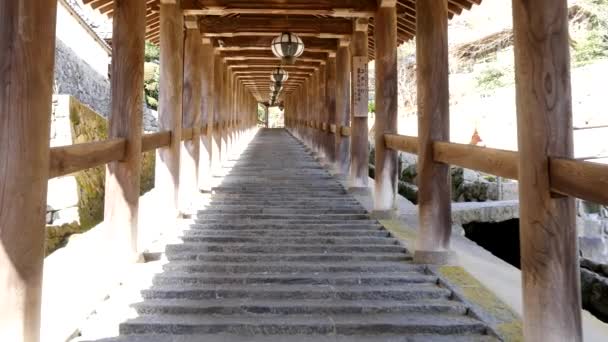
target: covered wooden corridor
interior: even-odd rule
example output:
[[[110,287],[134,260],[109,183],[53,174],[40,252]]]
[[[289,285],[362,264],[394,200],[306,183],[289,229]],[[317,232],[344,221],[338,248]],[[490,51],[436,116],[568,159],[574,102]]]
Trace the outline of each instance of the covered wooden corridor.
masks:
[[[112,99],[108,140],[49,149],[49,131],[54,59],[56,0],[0,0],[0,269],[0,341],[39,341],[44,238],[44,211],[48,179],[106,164],[105,221],[115,246],[111,257],[126,263],[136,261],[142,253],[138,236],[144,229],[137,222],[141,152],[157,150],[155,189],[166,210],[154,214],[170,230],[180,215],[190,209],[199,190],[216,190],[227,206],[235,205],[238,212],[203,213],[197,222],[209,230],[192,230],[183,238],[204,243],[213,239],[258,242],[266,233],[272,242],[264,256],[196,254],[175,252],[175,258],[195,258],[176,264],[235,278],[240,271],[315,272],[337,273],[302,277],[308,291],[284,290],[259,297],[256,308],[272,311],[274,300],[324,299],[331,295],[321,289],[332,286],[331,299],[348,299],[354,313],[328,322],[326,312],[345,308],[343,301],[327,307],[317,306],[323,317],[299,321],[285,312],[284,321],[261,321],[257,331],[238,319],[225,319],[226,333],[279,335],[307,333],[329,336],[374,336],[374,325],[395,340],[429,340],[424,325],[445,322],[456,328],[440,332],[492,340],[492,330],[466,307],[452,302],[451,295],[426,271],[430,266],[455,263],[450,247],[451,223],[449,164],[457,165],[519,180],[523,307],[523,336],[526,341],[582,341],[581,308],[574,197],[608,204],[608,167],[573,159],[567,0],[513,0],[519,152],[513,152],[449,143],[448,20],[482,0],[257,0],[82,0],[113,19],[111,79]],[[401,251],[373,220],[393,217],[397,206],[397,151],[418,154],[420,232],[416,245]],[[416,38],[418,115],[418,137],[397,135],[397,45]],[[256,133],[258,104],[285,108],[286,131],[262,131],[248,149],[236,171],[269,173],[253,177],[237,186],[211,189],[210,175],[218,171],[230,152]],[[161,47],[159,133],[142,135],[144,40],[148,39]],[[375,154],[374,209],[363,214],[330,175],[345,179],[348,193],[368,192],[368,62],[375,59]],[[124,333],[212,334],[219,331],[204,322],[197,305],[177,322],[162,316],[155,326],[144,319],[126,324]],[[192,282],[189,300],[251,295],[257,285],[245,281],[238,291],[219,281],[222,288],[207,291],[209,284]],[[379,291],[332,284],[341,271],[368,274],[397,271],[396,277],[366,277]],[[293,209],[294,218],[270,229],[230,237],[225,231],[265,224]],[[350,264],[345,270],[328,261],[292,270],[291,263],[309,263],[331,249]],[[418,301],[428,295],[438,302],[415,314],[400,306],[411,295]],[[349,245],[384,246],[395,253],[378,257],[350,247],[338,252],[341,241]],[[307,195],[278,203],[268,191],[268,180],[276,180],[275,191]],[[379,299],[377,309],[391,311],[364,320],[355,310],[370,310],[365,301]],[[326,227],[335,216],[346,215],[349,227]],[[247,199],[269,197],[265,206],[246,207]],[[299,140],[331,173],[322,170],[294,139]],[[233,267],[215,267],[213,259],[234,260]],[[227,301],[214,306],[220,313],[232,310]],[[322,245],[316,252],[297,249],[301,245]],[[157,293],[167,299],[181,298],[176,292]],[[316,209],[320,215],[311,222],[301,222]],[[156,336],[161,341],[179,340],[171,336]],[[290,331],[290,322],[305,323]],[[267,266],[249,265],[256,259]],[[282,244],[296,248],[279,251]],[[305,232],[296,227],[310,223]],[[417,321],[414,315],[428,315]]]

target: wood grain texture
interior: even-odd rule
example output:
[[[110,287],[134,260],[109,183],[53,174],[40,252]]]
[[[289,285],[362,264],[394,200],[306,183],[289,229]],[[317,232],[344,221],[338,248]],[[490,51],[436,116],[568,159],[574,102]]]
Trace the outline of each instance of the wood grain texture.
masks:
[[[144,72],[145,26],[146,21],[145,14],[146,0],[120,0],[114,2],[111,78],[111,110],[108,122],[110,138],[125,138],[126,143],[123,149],[125,156],[107,164],[104,203],[104,220],[108,227],[111,238],[115,243],[117,257],[134,260],[139,249],[138,244],[138,221],[140,188],[142,136],[143,129],[142,124],[143,111],[142,107],[143,97],[140,86],[144,81]]]
[[[574,201],[571,197],[552,196],[549,157],[573,158],[571,91],[567,0],[537,0],[533,1],[513,0],[513,7],[517,121],[518,125],[521,268],[522,272],[524,339],[528,341],[581,341],[581,300],[577,237]]]
[[[327,159],[327,162],[331,164],[335,163],[336,159],[336,141],[334,136],[329,131],[329,125],[337,123],[336,110],[336,76],[337,68],[335,55],[328,57],[326,67],[326,108],[324,137],[323,137]]]
[[[376,13],[374,21],[376,63],[375,68],[375,103],[376,107],[375,130],[375,157],[374,210],[382,212],[396,210],[397,180],[398,167],[397,162],[397,151],[385,148],[384,139],[384,133],[397,133],[398,88],[397,77],[397,26],[396,9],[392,7],[379,7]]]
[[[49,170],[49,139],[53,81],[54,54],[55,46],[56,0],[26,0],[16,1],[2,0],[0,4],[0,304],[0,341],[35,342],[39,341],[42,275],[44,252],[47,181]]]
[[[80,171],[95,167],[101,166],[107,163],[124,160],[127,156],[126,152],[127,142],[126,138],[112,138],[104,141],[85,143],[58,147],[50,148],[49,179],[71,174]]]
[[[427,252],[441,252],[449,250],[449,246],[451,231],[451,190],[449,174],[449,164],[435,162],[433,152],[433,141],[449,141],[449,79],[447,28],[448,17],[446,0],[416,1],[416,21],[417,41],[416,46],[417,78],[418,128],[419,155],[418,164],[418,180],[419,194],[418,198],[420,227],[421,231],[418,237],[416,250]]]
[[[169,225],[178,215],[178,195],[180,172],[180,151],[182,123],[183,60],[184,31],[183,17],[178,0],[178,4],[160,4],[160,70],[159,129],[171,131],[171,144],[167,147],[158,149],[155,169],[155,187],[160,197],[166,202],[165,206],[166,210],[164,219]]]
[[[354,117],[351,109],[350,120],[351,131],[350,142],[351,147],[350,156],[351,162],[349,178],[349,187],[354,188],[367,188],[369,175],[368,122],[367,117]],[[352,57],[367,57],[369,53],[368,48],[368,19],[357,19],[354,23],[355,30],[352,37],[351,44],[351,51]],[[351,72],[351,100],[355,91],[352,87],[356,83],[354,78],[356,73]],[[367,93],[364,97],[370,97]]]
[[[350,98],[351,56],[348,44],[343,44],[338,47],[336,55],[336,127],[350,126],[350,117],[351,103]],[[335,166],[337,171],[342,175],[348,175],[350,164],[350,139],[343,136],[338,131],[335,135],[336,153],[336,162]]]
[[[448,164],[452,164],[498,176],[518,180],[518,153],[513,151],[494,149],[469,145],[437,141],[433,143],[433,159],[437,162]]]
[[[156,150],[156,149],[169,146],[171,143],[171,131],[165,131],[161,132],[146,134],[142,136],[142,152],[146,152]]]
[[[201,124],[201,101],[202,93],[201,88],[202,76],[201,35],[197,27],[185,31],[184,52],[183,83],[183,91],[182,138],[180,156],[180,176],[179,199],[179,207],[182,212],[187,212],[195,200],[198,193],[199,173],[200,143],[200,129],[198,128]]]
[[[583,199],[594,202],[599,204],[608,205],[608,165],[562,158],[550,158],[550,165],[549,165],[551,184],[551,190],[558,193]]]
[[[407,136],[395,134],[385,134],[384,137],[386,147],[391,149],[400,151],[414,154],[418,154],[418,138],[416,137]]]
[[[220,110],[221,102],[220,103],[222,77],[221,76],[221,69],[223,66],[219,52],[215,52],[214,55],[212,84],[213,84],[212,92],[213,96],[211,101],[213,101],[212,110],[213,108],[213,123],[212,146],[212,150],[211,154],[212,158],[211,169],[212,175],[221,171],[221,128],[220,124],[221,120]]]

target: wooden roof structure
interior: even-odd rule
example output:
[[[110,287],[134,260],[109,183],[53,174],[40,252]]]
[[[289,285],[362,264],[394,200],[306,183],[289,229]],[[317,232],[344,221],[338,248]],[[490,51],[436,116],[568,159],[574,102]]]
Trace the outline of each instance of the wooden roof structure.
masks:
[[[181,6],[185,16],[197,21],[203,37],[212,38],[216,47],[232,68],[239,69],[242,74],[251,73],[260,77],[252,77],[248,87],[262,103],[267,95],[269,79],[259,72],[270,70],[270,67],[279,65],[278,60],[271,52],[270,47],[272,39],[282,32],[293,32],[303,39],[305,46],[305,52],[289,70],[309,73],[325,62],[329,53],[336,51],[340,39],[347,39],[353,33],[353,18],[369,18],[368,33],[369,60],[373,60],[375,55],[374,26],[373,18],[378,6],[378,0],[224,0],[181,0]],[[398,45],[415,38],[416,26],[416,7],[415,0],[391,0],[396,6],[398,18],[397,27]],[[146,38],[153,43],[158,43],[160,38],[160,0],[147,0]],[[481,3],[481,0],[448,0],[448,14],[450,18]],[[113,15],[113,0],[83,0],[84,3],[110,17]],[[283,91],[288,94],[298,85],[301,80],[293,76]]]

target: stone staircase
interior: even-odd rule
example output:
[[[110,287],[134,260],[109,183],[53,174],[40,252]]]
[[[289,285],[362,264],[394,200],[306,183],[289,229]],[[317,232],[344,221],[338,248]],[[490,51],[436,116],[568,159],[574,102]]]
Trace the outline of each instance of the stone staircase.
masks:
[[[182,235],[183,243],[168,246],[165,253],[169,261],[164,267],[164,272],[156,276],[152,287],[143,291],[144,301],[133,305],[139,316],[122,324],[120,328],[121,336],[107,341],[185,342],[206,341],[498,341],[489,326],[482,321],[426,266],[412,264],[409,252],[362,208],[326,170],[322,168],[300,143],[283,130],[262,130],[216,190],[211,206],[197,214],[196,223]]]

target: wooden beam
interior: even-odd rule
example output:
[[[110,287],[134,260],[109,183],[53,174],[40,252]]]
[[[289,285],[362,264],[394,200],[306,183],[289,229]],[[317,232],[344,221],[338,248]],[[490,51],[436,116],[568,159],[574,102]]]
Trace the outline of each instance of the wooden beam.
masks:
[[[213,73],[214,72],[213,80],[214,84],[213,89],[214,96],[213,97],[213,125],[212,132],[213,130],[212,149],[212,161],[211,170],[213,174],[217,174],[221,172],[221,128],[220,124],[222,119],[220,112],[221,103],[220,99],[222,95],[221,90],[222,81],[221,72],[224,66],[219,51],[215,50],[214,53]]]
[[[421,231],[418,236],[414,260],[419,263],[442,264],[449,262],[449,250],[451,231],[451,187],[449,179],[449,164],[435,162],[433,154],[433,141],[449,141],[449,84],[447,12],[446,0],[416,1],[417,38],[416,43],[417,77],[419,157],[418,162],[418,192],[419,226]]]
[[[0,1],[0,75],[0,287],[0,341],[38,342],[40,335],[40,313],[45,235],[45,216],[47,184],[49,169],[49,140],[55,43],[56,0],[23,0],[19,1]]]
[[[313,18],[295,17],[257,16],[229,17],[218,17],[208,16],[200,19],[201,31],[205,37],[227,37],[250,36],[266,36],[273,37],[283,32],[289,31],[303,37],[330,38],[342,38],[352,34],[352,25],[350,20],[331,18]]]
[[[374,192],[374,209],[378,216],[391,215],[396,208],[397,182],[398,165],[397,160],[397,152],[386,148],[384,138],[384,133],[397,133],[398,88],[397,83],[397,30],[396,11],[394,7],[380,7],[376,13],[374,20],[376,24],[375,35],[375,50],[376,58],[375,73],[376,98],[375,143],[375,164],[376,172]]]
[[[223,0],[204,0],[200,1],[189,1],[182,7],[186,15],[224,16],[232,14],[245,15],[293,15],[324,16],[349,18],[356,17],[368,17],[372,16],[376,9],[376,5],[375,0],[341,0],[329,2],[316,3],[305,0],[292,0],[288,3],[278,3],[275,1],[258,1],[254,2],[246,1],[234,2]]]
[[[161,4],[160,59],[160,92],[159,115],[159,129],[172,132],[170,145],[157,150],[155,177],[155,187],[160,199],[166,202],[164,206],[165,210],[161,219],[164,224],[173,225],[179,213],[178,206],[178,195],[180,170],[180,150],[182,119],[183,58],[184,31],[183,16],[178,4]]]
[[[205,191],[210,191],[212,186],[211,168],[212,156],[212,141],[214,125],[214,58],[214,53],[212,43],[209,39],[203,39],[201,50],[202,69],[201,76],[201,121],[207,128],[201,138],[199,164],[199,182],[198,189]]]
[[[342,40],[336,54],[336,63],[337,67],[336,74],[336,124],[338,127],[343,126],[349,126],[350,122],[350,113],[351,109],[350,100],[351,55],[349,48],[350,44],[350,40]],[[350,140],[341,136],[341,134],[335,134],[336,154],[336,161],[335,168],[338,173],[345,176],[348,175],[350,164],[350,158],[349,154],[350,146]]]
[[[357,98],[367,104],[369,100],[368,77],[368,66],[367,62],[368,58],[368,19],[357,19],[353,21],[353,33],[351,44],[351,51],[352,55],[351,62],[351,98],[352,108],[350,116],[351,128],[351,134],[350,139],[351,149],[350,156],[351,162],[349,182],[349,188],[353,191],[367,191],[369,174],[368,121],[366,109],[363,113],[356,113],[357,109],[355,107]]]
[[[142,152],[146,152],[156,150],[156,149],[169,146],[171,143],[171,131],[165,131],[161,132],[146,134],[142,136]]]
[[[567,1],[539,0],[535,1],[513,0],[513,18],[516,82],[516,95],[518,126],[521,269],[522,270],[524,339],[528,341],[582,341],[581,314],[581,299],[575,205],[572,198],[552,195],[548,157],[573,158],[571,90]]]
[[[501,177],[518,180],[518,156],[517,152],[497,149],[492,149],[470,145],[452,143],[441,141],[434,141],[432,148],[434,161],[447,164],[452,164],[467,168],[476,170]]]
[[[115,256],[123,260],[136,261],[141,248],[138,243],[138,219],[140,190],[142,125],[143,109],[143,95],[141,88],[144,77],[145,23],[146,0],[116,0],[114,5],[111,82],[111,110],[108,122],[108,138],[123,138],[127,141],[123,147],[124,158],[107,163],[106,170],[104,205],[104,221],[107,225],[112,240],[116,245]]]
[[[102,141],[63,146],[51,148],[50,152],[49,175],[49,179],[67,175],[95,167],[102,166],[107,163],[125,160],[127,141],[125,138],[110,138],[110,139]]]
[[[192,130],[191,140],[182,140],[181,144],[180,159],[180,171],[179,204],[181,212],[187,212],[191,210],[198,194],[198,185],[200,149],[200,132],[192,129],[201,125],[201,104],[202,100],[201,79],[202,75],[201,36],[198,27],[192,26],[185,31],[184,54],[183,83],[183,120],[182,125],[184,132],[187,130]]]
[[[326,86],[326,113],[323,121],[327,123],[327,125],[337,123],[336,110],[336,74],[337,70],[335,53],[330,54],[330,55],[326,65],[326,78],[325,82]],[[324,134],[324,143],[327,157],[329,164],[335,164],[336,160],[336,149],[337,147],[335,137],[330,134]]]

